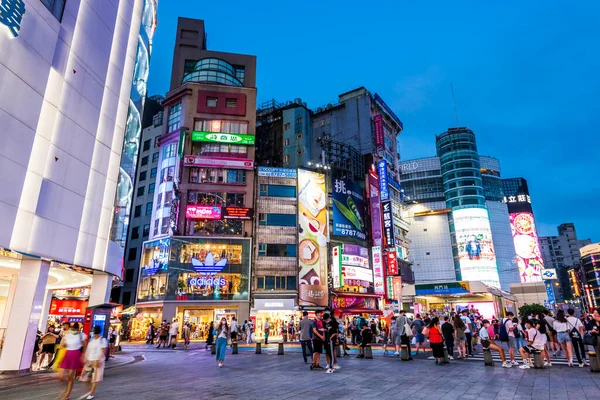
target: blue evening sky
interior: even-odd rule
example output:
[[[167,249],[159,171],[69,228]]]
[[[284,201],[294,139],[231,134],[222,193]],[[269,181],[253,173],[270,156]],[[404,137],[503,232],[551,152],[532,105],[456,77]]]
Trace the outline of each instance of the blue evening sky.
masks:
[[[503,177],[523,176],[528,180],[540,235],[555,235],[557,224],[574,221],[580,239],[600,240],[600,141],[598,137],[600,126],[600,2],[594,1],[376,1],[242,1],[159,0],[158,24],[151,63],[148,94],[164,94],[168,89],[177,20],[177,16],[204,19],[208,35],[208,49],[257,55],[258,103],[274,98],[281,102],[300,97],[313,109],[336,100],[338,94],[362,86],[380,94],[402,120],[406,129],[399,137],[402,160],[435,155],[435,135],[455,125],[450,83],[454,83],[460,125],[469,127],[476,133],[480,154],[500,158]]]

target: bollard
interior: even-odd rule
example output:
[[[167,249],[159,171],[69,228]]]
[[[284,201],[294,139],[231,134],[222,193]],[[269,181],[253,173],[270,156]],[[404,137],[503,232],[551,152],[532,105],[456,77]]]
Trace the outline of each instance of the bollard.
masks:
[[[544,369],[543,357],[540,351],[537,351],[533,353],[533,356],[534,360],[533,365],[535,369]]]
[[[237,342],[233,342],[232,345],[232,354],[238,354],[238,344]]]
[[[588,353],[590,365],[590,371],[593,372],[600,372],[600,359],[598,358],[598,354],[595,352],[590,351]]]
[[[212,344],[211,347],[211,355],[215,355],[216,353],[216,344]]]
[[[257,341],[256,344],[256,349],[255,354],[260,354],[262,353],[261,349],[261,345],[260,341]]]
[[[370,343],[366,345],[365,350],[365,359],[373,359],[372,348],[372,347]]]
[[[494,366],[494,363],[490,350],[484,348],[483,350],[484,360],[485,366]]]
[[[279,342],[278,347],[278,355],[284,355],[284,344],[283,342]]]
[[[409,361],[410,357],[408,347],[407,345],[401,345],[401,360],[404,361]]]
[[[444,345],[444,356],[442,360],[443,365],[444,364],[448,364],[449,362],[449,357],[448,352],[446,347]]]
[[[335,353],[336,357],[342,357],[341,350],[340,346],[335,346]]]

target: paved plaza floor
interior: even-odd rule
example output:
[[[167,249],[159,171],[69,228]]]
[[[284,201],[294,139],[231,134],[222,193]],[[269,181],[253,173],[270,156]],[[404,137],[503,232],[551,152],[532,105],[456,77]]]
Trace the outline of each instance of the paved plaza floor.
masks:
[[[404,362],[393,356],[384,356],[377,351],[373,360],[356,359],[354,355],[340,359],[341,369],[332,374],[327,374],[323,371],[310,371],[295,347],[289,347],[284,355],[277,355],[277,345],[271,345],[263,349],[263,354],[257,355],[250,349],[242,348],[238,355],[227,354],[224,367],[218,369],[213,356],[198,345],[188,350],[157,349],[143,345],[126,345],[122,356],[131,361],[108,369],[96,395],[96,399],[144,399],[303,399],[446,399],[578,399],[600,399],[600,373],[591,373],[588,368],[571,368],[564,366],[555,366],[542,370],[503,369],[497,362],[496,367],[485,367],[482,361],[451,361],[449,365],[437,366],[428,358],[430,354],[416,356],[414,361]],[[59,399],[63,388],[52,374],[36,374],[25,377],[0,379],[0,399]],[[71,399],[81,398],[87,392],[84,384],[77,382]]]

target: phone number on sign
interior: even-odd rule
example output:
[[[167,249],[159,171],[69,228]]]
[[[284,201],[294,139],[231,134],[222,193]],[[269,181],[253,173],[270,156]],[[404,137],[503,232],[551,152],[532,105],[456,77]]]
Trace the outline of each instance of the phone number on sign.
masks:
[[[340,232],[341,235],[348,236],[354,236],[359,238],[363,240],[366,238],[366,235],[360,232],[353,230],[345,229],[341,229]]]

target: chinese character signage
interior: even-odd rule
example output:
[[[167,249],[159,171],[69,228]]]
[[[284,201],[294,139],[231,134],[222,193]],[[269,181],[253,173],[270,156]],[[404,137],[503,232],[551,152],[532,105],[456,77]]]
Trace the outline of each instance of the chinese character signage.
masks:
[[[389,200],[389,193],[387,173],[387,164],[386,160],[380,160],[377,164],[378,173],[379,179],[380,193],[380,197],[381,201]]]
[[[368,174],[367,183],[368,181],[369,189],[370,210],[371,218],[371,234],[373,241],[373,246],[382,246],[382,230],[381,207],[379,193],[378,181],[377,177],[371,174]]]
[[[333,309],[350,308],[360,308],[376,310],[377,306],[376,298],[371,297],[355,296],[337,296],[333,298],[332,307]]]
[[[49,315],[85,315],[85,312],[88,305],[88,301],[76,300],[59,300],[53,299],[50,306]]]
[[[452,211],[452,216],[456,238],[456,244],[458,252],[458,258],[462,280],[469,281],[481,281],[490,286],[500,288],[499,278],[490,224],[487,210],[483,208],[468,208],[466,209],[459,209]]]
[[[523,203],[528,202],[526,203],[531,203],[531,199],[529,195],[518,195],[514,196],[504,196],[503,201],[505,203]]]
[[[384,138],[383,119],[381,114],[380,114],[373,116],[373,120],[375,135],[375,140],[376,150],[379,151],[383,150],[385,147]]]
[[[383,261],[381,247],[375,245],[372,249],[373,266],[374,284],[374,288],[375,294],[385,294],[384,282],[384,278]]]
[[[340,245],[332,247],[332,265],[331,272],[333,283],[333,289],[337,289],[343,286],[342,275],[342,264],[341,249],[342,247]]]
[[[226,219],[249,220],[251,220],[253,216],[253,208],[238,207],[232,206],[230,207],[225,207],[222,209],[223,213],[223,218]]]
[[[294,180],[297,176],[297,170],[295,169],[282,168],[268,167],[258,167],[258,176],[269,177],[294,178]]]
[[[194,155],[186,155],[184,158],[184,166],[199,167],[228,168],[233,169],[237,169],[252,170],[254,167],[254,161],[247,159],[239,158],[241,159],[233,158],[207,157],[198,156]]]
[[[395,249],[391,249],[393,250],[388,250],[386,254],[387,262],[387,274],[390,275],[396,275],[398,274],[398,270],[397,255]]]
[[[393,275],[392,280],[394,299],[401,301],[402,299],[402,280],[401,276],[394,276]]]
[[[328,240],[328,216],[326,204],[327,200],[325,181],[325,174],[304,170],[298,170],[298,250],[299,272],[299,306],[328,306],[327,274],[328,262],[327,244]]]
[[[188,205],[186,209],[186,218],[191,219],[219,220],[220,220],[222,215],[222,211],[221,206],[212,206],[192,205]]]
[[[221,143],[243,145],[255,145],[255,136],[247,134],[239,134],[217,133],[206,132],[196,131],[192,131],[192,142],[206,142]]]
[[[26,9],[25,4],[23,0],[0,0],[0,23],[6,26],[13,37],[17,37],[19,33],[21,26],[22,19],[25,13]]]
[[[415,293],[417,296],[426,295],[441,295],[464,294],[469,294],[470,290],[469,283],[464,281],[458,282],[452,282],[437,284],[415,284]]]
[[[541,273],[544,265],[540,250],[533,214],[528,212],[514,213],[509,214],[514,246],[515,248],[521,283],[538,282],[542,281]]]
[[[383,230],[385,241],[385,248],[394,248],[395,246],[393,226],[392,207],[390,200],[381,202],[382,207],[383,221]]]
[[[364,217],[364,200],[361,187],[353,181],[349,179],[333,179],[333,235],[355,237],[364,240],[366,239]]]

